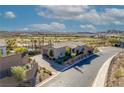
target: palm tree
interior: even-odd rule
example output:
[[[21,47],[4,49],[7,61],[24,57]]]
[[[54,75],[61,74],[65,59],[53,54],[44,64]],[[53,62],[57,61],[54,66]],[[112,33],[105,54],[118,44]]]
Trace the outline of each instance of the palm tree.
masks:
[[[57,36],[55,34],[55,42],[57,42]]]
[[[42,43],[44,46],[45,39],[44,35],[43,37],[42,35]]]
[[[34,42],[33,38],[30,39],[31,45],[31,49],[33,49],[33,40]]]
[[[34,45],[35,51],[37,48],[37,41],[38,40],[34,39]]]
[[[41,49],[42,45],[42,41],[39,37],[38,41],[39,45],[39,49]]]

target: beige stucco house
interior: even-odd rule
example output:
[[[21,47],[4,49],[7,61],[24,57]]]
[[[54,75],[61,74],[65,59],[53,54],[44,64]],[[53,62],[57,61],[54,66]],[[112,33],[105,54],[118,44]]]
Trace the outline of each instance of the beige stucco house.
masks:
[[[53,58],[57,59],[65,56],[66,51],[66,47],[72,48],[71,49],[72,54],[74,52],[78,52],[78,53],[82,52],[82,51],[85,46],[85,45],[80,42],[57,42],[59,43],[55,43],[45,46],[43,49],[42,54],[50,57]],[[52,51],[52,56],[50,56],[50,52]]]

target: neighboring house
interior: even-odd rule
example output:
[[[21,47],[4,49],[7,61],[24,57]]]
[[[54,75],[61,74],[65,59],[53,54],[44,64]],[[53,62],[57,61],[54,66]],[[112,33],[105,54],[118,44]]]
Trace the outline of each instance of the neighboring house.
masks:
[[[58,42],[60,43],[56,43],[49,45],[45,46],[43,49],[42,54],[45,56],[49,56],[47,57],[57,59],[65,56],[66,50],[67,47],[71,48],[71,53],[81,53],[83,50],[85,46],[85,45],[80,42]]]
[[[0,41],[0,56],[6,56],[6,44]]]

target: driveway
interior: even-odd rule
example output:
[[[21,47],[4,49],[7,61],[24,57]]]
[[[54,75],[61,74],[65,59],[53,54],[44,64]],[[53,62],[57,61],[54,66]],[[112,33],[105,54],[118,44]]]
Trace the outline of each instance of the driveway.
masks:
[[[105,61],[115,54],[120,51],[122,51],[122,50],[118,48],[108,47],[106,48],[104,48],[102,52],[101,52],[97,55],[95,55],[87,59],[80,62],[71,68],[63,72],[51,80],[41,86],[42,87],[88,87],[92,86],[94,79],[95,79],[98,72],[101,67]],[[77,70],[77,67],[80,68],[81,71],[80,72],[78,68]]]

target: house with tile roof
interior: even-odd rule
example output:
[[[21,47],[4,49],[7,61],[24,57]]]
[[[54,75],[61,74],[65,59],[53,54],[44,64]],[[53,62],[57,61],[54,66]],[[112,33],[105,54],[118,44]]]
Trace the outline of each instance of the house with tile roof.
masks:
[[[42,54],[49,57],[53,59],[56,59],[61,58],[65,56],[67,46],[69,48],[70,48],[71,53],[81,53],[83,50],[85,46],[86,48],[86,45],[80,42],[74,42],[71,41],[67,42],[61,42],[55,43],[48,45],[43,48]]]

